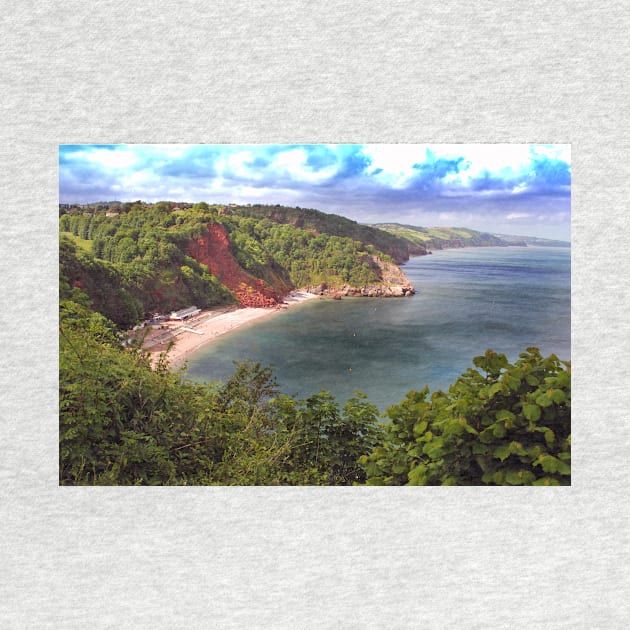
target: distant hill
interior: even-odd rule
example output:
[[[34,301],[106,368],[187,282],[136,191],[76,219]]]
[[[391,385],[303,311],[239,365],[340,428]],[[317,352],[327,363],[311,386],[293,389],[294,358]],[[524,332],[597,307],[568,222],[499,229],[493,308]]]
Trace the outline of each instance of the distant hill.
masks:
[[[438,227],[430,228],[393,223],[378,223],[371,226],[406,240],[409,244],[410,255],[422,255],[431,250],[437,250],[449,248],[456,248],[486,246],[504,246],[515,245],[516,243],[507,241],[495,235],[466,228]]]
[[[566,241],[547,239],[537,237],[499,234],[495,234],[493,235],[507,242],[511,245],[522,244],[541,247],[571,247],[570,242]]]

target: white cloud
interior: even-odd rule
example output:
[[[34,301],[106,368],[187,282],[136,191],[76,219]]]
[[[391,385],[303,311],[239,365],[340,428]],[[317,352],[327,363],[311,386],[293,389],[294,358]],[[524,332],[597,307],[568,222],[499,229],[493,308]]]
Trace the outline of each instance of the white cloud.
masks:
[[[124,169],[132,167],[138,160],[136,153],[133,149],[112,150],[106,149],[96,149],[89,151],[81,152],[83,158],[90,162],[94,162],[106,168],[117,169]]]
[[[288,176],[293,180],[316,184],[323,182],[334,176],[337,171],[337,165],[334,164],[327,168],[314,171],[306,167],[306,163],[308,156],[306,152],[303,148],[299,147],[278,153],[268,168],[282,175]]]

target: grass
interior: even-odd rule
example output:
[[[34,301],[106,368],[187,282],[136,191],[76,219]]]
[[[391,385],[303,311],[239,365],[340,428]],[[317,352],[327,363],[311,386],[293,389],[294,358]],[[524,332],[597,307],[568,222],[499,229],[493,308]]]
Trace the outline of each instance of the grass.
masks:
[[[92,253],[92,245],[93,241],[81,238],[77,236],[70,232],[62,232],[62,234],[70,239],[80,248],[89,253]]]

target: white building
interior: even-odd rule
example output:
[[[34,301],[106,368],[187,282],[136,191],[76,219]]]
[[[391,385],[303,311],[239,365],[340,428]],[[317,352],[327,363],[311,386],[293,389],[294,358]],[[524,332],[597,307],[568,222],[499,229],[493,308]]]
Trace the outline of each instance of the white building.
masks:
[[[173,311],[170,316],[170,320],[179,321],[183,321],[188,319],[196,315],[202,311],[195,306],[193,306],[177,311]]]

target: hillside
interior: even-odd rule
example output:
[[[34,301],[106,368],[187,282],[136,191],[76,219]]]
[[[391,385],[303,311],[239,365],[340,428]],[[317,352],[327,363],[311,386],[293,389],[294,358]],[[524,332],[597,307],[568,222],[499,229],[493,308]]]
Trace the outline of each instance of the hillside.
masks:
[[[255,205],[229,207],[229,211],[240,216],[251,217],[259,219],[266,218],[281,224],[286,224],[312,232],[353,239],[372,246],[379,251],[388,255],[398,264],[406,262],[409,257],[408,244],[405,240],[390,232],[368,226],[338,215],[326,213],[317,210],[276,205]]]
[[[494,234],[496,236],[507,242],[511,245],[521,244],[539,247],[569,247],[572,245],[567,241],[539,238],[540,237],[522,236],[516,235]]]
[[[449,248],[455,248],[485,246],[507,246],[514,243],[509,243],[495,235],[466,228],[455,228],[449,227],[429,228],[393,223],[379,223],[371,226],[405,240],[409,243],[409,249],[410,255],[422,255],[431,250],[437,250]]]
[[[408,255],[406,241],[390,234],[335,216],[309,210],[264,206],[260,212],[254,207],[229,207],[204,204],[145,203],[125,204],[114,202],[60,208],[60,247],[61,299],[68,299],[74,288],[85,291],[96,309],[120,326],[127,326],[155,312],[163,312],[194,304],[202,308],[231,303],[247,306],[270,307],[278,305],[293,288],[316,287],[323,293],[375,296],[399,296],[413,293],[413,288],[394,260]],[[373,243],[383,244],[384,250],[378,249]]]

